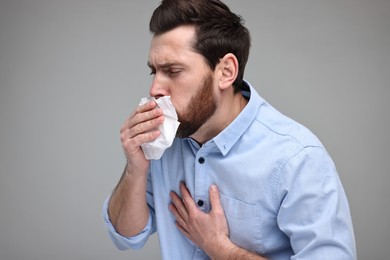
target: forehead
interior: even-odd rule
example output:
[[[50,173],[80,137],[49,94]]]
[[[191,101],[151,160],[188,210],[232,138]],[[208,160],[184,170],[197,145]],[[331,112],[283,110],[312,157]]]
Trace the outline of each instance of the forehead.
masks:
[[[192,26],[181,26],[162,34],[153,37],[151,43],[148,63],[154,66],[158,66],[160,64],[177,62],[180,63],[187,63],[196,62],[196,60],[203,60],[203,56],[196,52],[194,50],[192,47],[195,40],[195,28]]]

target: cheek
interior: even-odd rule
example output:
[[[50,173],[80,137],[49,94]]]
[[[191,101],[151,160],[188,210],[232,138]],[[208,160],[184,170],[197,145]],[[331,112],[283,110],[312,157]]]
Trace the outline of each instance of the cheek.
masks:
[[[177,114],[179,115],[183,115],[185,113],[186,109],[187,106],[188,108],[188,103],[187,99],[179,97],[174,96],[176,97],[171,96],[171,101],[173,105],[175,108]]]
[[[188,106],[192,96],[192,93],[188,91],[186,92],[171,92],[171,101],[175,108],[178,113],[183,114]]]
[[[194,101],[194,97],[198,94],[198,92],[203,86],[204,82],[200,79],[205,77],[191,75],[190,77],[182,75],[184,76],[176,80],[171,86],[170,90],[171,100],[178,114],[183,115],[188,111],[188,107],[192,104],[189,104]]]

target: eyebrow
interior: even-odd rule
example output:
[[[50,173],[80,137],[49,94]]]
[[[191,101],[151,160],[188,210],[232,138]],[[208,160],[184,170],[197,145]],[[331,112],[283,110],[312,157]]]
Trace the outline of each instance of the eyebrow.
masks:
[[[169,68],[173,66],[177,66],[177,65],[181,66],[185,66],[183,64],[178,62],[173,61],[171,62],[165,62],[160,64],[159,63],[157,67],[160,68],[160,69]],[[148,60],[147,65],[148,67],[152,69],[155,69],[156,68],[156,66],[155,66],[149,61]]]

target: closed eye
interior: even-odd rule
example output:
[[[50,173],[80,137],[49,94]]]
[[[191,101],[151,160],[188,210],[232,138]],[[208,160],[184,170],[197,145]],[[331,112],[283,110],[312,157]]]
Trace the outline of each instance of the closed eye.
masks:
[[[175,77],[179,75],[183,70],[183,67],[181,66],[177,66],[177,64],[175,63],[170,63],[162,64],[156,67],[149,62],[147,64],[150,69],[151,70],[150,75],[154,75],[159,72],[164,74],[167,76],[171,77]]]
[[[167,74],[171,76],[176,76],[183,70],[179,69],[168,69],[164,72]]]
[[[182,70],[176,70],[166,69],[168,70],[163,70],[163,73],[171,77],[177,76],[181,71]],[[150,75],[155,75],[157,73],[156,70],[151,70],[150,73]]]

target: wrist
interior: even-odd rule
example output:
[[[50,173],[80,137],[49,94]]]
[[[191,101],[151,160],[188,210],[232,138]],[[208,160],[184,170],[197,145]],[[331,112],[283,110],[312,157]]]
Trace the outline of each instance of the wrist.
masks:
[[[145,164],[131,162],[128,159],[124,170],[124,176],[133,178],[134,177],[142,177],[146,176],[149,166],[149,161]]]
[[[214,260],[236,260],[240,259],[257,260],[265,260],[267,259],[257,254],[244,249],[236,245],[227,237],[226,238],[223,242],[220,242],[219,246],[213,248],[215,249],[210,251],[209,257]]]
[[[204,251],[209,255],[210,259],[217,260],[224,260],[231,259],[231,256],[236,249],[238,247],[233,243],[231,241],[228,237],[224,237],[224,238],[217,241]]]

